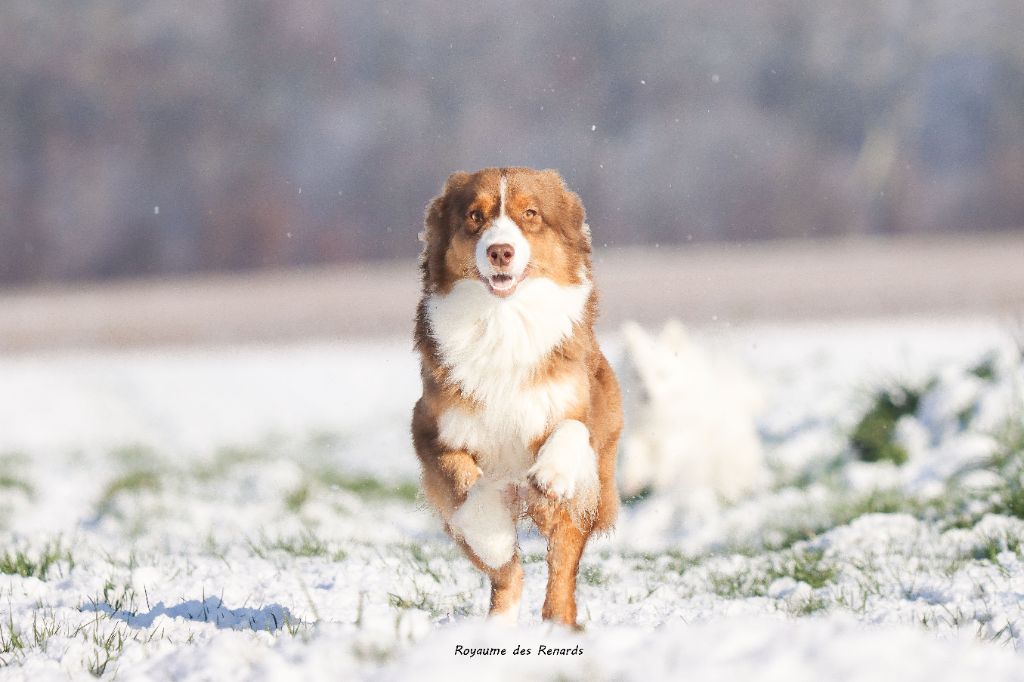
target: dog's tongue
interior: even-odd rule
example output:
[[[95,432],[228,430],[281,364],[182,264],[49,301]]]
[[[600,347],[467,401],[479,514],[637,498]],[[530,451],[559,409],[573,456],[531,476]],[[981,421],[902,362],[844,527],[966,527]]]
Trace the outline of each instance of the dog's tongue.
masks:
[[[508,290],[515,285],[515,278],[509,275],[495,275],[490,278],[490,284],[493,289],[500,291]]]

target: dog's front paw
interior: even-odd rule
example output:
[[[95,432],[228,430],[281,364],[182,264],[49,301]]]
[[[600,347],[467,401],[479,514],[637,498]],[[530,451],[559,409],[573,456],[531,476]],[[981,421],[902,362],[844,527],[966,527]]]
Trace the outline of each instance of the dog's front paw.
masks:
[[[464,540],[482,562],[495,569],[501,567],[511,559],[514,553],[517,539],[516,534],[516,520],[505,498],[505,485],[483,480],[471,489],[465,501],[452,516],[448,524],[454,535]]]
[[[483,470],[478,466],[475,465],[471,468],[467,468],[457,473],[454,481],[456,494],[460,499],[464,499],[470,490],[477,482],[483,474]]]
[[[565,501],[580,497],[589,498],[594,496],[598,487],[596,457],[589,441],[589,430],[578,420],[565,420],[558,425],[538,452],[537,460],[527,473],[528,481],[542,494],[553,501]]]
[[[570,499],[574,494],[576,485],[575,480],[568,472],[562,470],[555,462],[538,460],[527,472],[527,478],[529,482],[536,490],[549,499],[555,501]]]
[[[454,451],[442,454],[439,460],[440,469],[450,482],[452,491],[456,500],[460,503],[465,499],[470,490],[477,482],[484,473],[470,454],[463,451]]]

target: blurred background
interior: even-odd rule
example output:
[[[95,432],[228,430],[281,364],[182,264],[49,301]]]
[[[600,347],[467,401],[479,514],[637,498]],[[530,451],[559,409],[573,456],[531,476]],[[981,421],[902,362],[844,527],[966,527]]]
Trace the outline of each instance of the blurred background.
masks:
[[[1024,285],[1019,266],[1024,251],[1024,5],[1017,0],[813,2],[809,0],[625,2],[506,3],[488,0],[461,7],[423,0],[400,4],[326,0],[80,0],[49,3],[6,0],[0,13],[0,339],[5,348],[52,343],[179,341],[394,332],[406,329],[417,290],[413,261],[424,207],[451,171],[493,165],[556,167],[584,200],[608,284],[607,319],[645,318],[644,305],[696,321],[837,314],[1019,309]]]
[[[417,259],[424,208],[453,170],[516,165],[557,168],[583,199],[594,238],[600,342],[622,385],[626,415],[618,471],[623,502],[617,533],[589,551],[579,573],[587,659],[567,678],[658,679],[684,663],[688,680],[763,677],[889,679],[1019,679],[1024,643],[1024,6],[1023,0],[479,0],[474,2],[338,0],[0,0],[0,601],[0,677],[56,678],[259,679],[298,669],[297,679],[421,678],[426,665],[440,678],[454,643],[493,646],[476,624],[488,605],[479,580],[426,509],[408,423],[422,385],[411,336],[420,285]],[[546,541],[520,526],[526,578],[523,617],[538,622]]]

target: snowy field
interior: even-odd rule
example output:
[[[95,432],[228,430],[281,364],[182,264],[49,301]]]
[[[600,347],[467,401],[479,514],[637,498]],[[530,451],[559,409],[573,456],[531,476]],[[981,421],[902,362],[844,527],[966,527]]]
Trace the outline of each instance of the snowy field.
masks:
[[[455,549],[416,496],[417,465],[407,433],[410,409],[419,393],[417,363],[407,341],[127,352],[36,354],[0,358],[0,679],[322,679],[837,680],[1007,680],[1024,678],[1024,412],[1018,326],[993,320],[953,319],[703,329],[698,336],[707,347],[737,357],[760,387],[762,399],[756,427],[769,465],[762,486],[733,503],[700,502],[655,489],[626,500],[615,535],[592,542],[582,563],[579,592],[582,633],[553,629],[539,621],[545,576],[543,540],[520,527],[526,580],[521,625],[511,629],[483,622],[488,597],[482,577]],[[622,338],[604,341],[613,365],[625,363]],[[492,647],[506,653],[459,654]]]

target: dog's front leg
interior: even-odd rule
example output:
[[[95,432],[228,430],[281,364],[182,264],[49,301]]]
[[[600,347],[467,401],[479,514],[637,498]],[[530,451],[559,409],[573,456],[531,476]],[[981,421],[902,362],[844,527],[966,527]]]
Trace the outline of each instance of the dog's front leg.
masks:
[[[515,520],[517,515],[505,487],[482,478],[482,472],[471,454],[463,450],[447,450],[423,457],[423,479],[425,496],[441,514],[448,532],[475,566],[487,575],[491,583],[490,616],[513,622],[518,618],[523,582],[523,572],[516,548]]]
[[[559,423],[539,449],[536,461],[526,475],[535,490],[528,511],[541,532],[548,540],[548,582],[542,613],[544,619],[560,622],[571,627],[577,627],[575,592],[579,563],[595,517],[600,489],[596,457],[590,442],[589,430],[581,421],[565,420]]]
[[[519,513],[518,498],[512,499],[506,483],[489,480],[485,477],[478,480],[470,490],[465,500],[450,518],[448,525],[450,532],[473,563],[489,577],[491,583],[490,616],[514,623],[518,618],[523,582],[523,572],[516,546],[516,522]]]
[[[523,584],[524,574],[519,555],[515,548],[515,528],[513,520],[510,537],[503,529],[499,529],[498,536],[506,538],[504,542],[498,542],[496,537],[467,535],[464,529],[458,531],[450,525],[450,531],[464,553],[477,568],[487,575],[490,581],[490,603],[489,616],[507,623],[514,623],[518,620]],[[502,564],[500,557],[507,555],[507,559]],[[470,544],[468,537],[474,537],[474,544]],[[488,556],[487,562],[480,556]]]
[[[516,537],[515,516],[505,496],[505,484],[481,478],[470,490],[465,500],[449,520],[449,525],[455,536],[464,540],[482,562],[493,569],[498,569],[511,559],[515,551]]]

